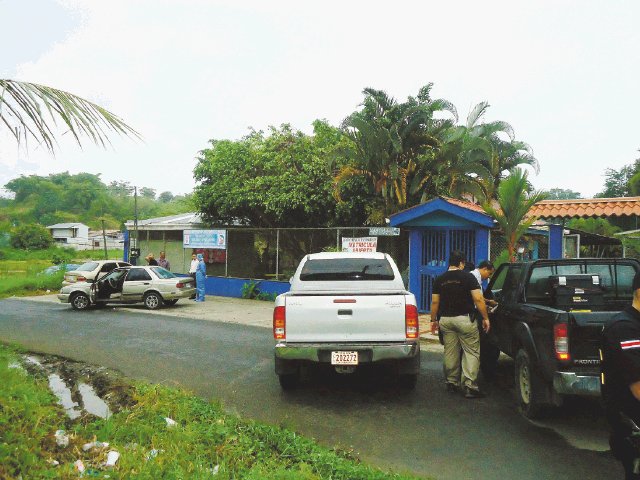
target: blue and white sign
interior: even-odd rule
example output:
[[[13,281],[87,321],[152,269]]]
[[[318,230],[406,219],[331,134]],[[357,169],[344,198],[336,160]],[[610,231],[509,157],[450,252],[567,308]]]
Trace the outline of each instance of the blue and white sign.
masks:
[[[227,239],[226,230],[184,230],[183,235],[183,248],[191,248],[196,249],[200,248],[213,249],[226,249],[226,243]]]

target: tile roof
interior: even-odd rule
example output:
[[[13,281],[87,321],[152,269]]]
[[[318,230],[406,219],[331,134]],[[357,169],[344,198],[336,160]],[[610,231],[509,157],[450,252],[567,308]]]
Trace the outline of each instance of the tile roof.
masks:
[[[615,217],[636,215],[640,215],[640,197],[622,197],[620,198],[606,198],[584,199],[558,200],[546,200],[536,203],[529,212],[530,215],[543,218],[559,218],[592,217]]]
[[[463,200],[446,197],[441,197],[449,203],[481,213],[487,214],[481,206],[475,203]]]

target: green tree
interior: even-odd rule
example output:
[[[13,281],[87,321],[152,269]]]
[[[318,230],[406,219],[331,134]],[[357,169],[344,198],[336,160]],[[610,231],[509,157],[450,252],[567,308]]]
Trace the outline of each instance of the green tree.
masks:
[[[0,79],[0,124],[7,128],[14,136],[18,144],[26,144],[29,138],[35,140],[36,144],[44,146],[53,153],[55,145],[55,136],[53,129],[60,121],[69,132],[80,146],[82,137],[86,137],[96,144],[104,146],[109,142],[109,134],[114,133],[140,138],[139,134],[118,117],[100,106],[68,92],[37,84],[5,79]]]
[[[536,219],[535,217],[527,217],[528,212],[534,204],[544,199],[545,195],[541,192],[534,191],[528,180],[528,173],[522,169],[516,168],[499,184],[497,195],[498,208],[486,202],[483,206],[485,211],[496,220],[507,242],[507,249],[510,259],[514,260],[518,241]]]
[[[27,224],[15,228],[11,234],[11,245],[15,248],[30,250],[45,249],[49,247],[53,244],[53,239],[49,231],[43,226],[35,224]]]
[[[155,199],[156,197],[156,190],[148,187],[143,187],[140,189],[140,193],[141,197],[151,199]]]
[[[248,225],[266,227],[311,227],[332,225],[336,220],[336,202],[332,195],[333,183],[327,159],[341,139],[340,133],[323,122],[315,122],[314,135],[308,136],[285,125],[278,129],[272,127],[268,135],[254,131],[239,141],[221,140],[210,140],[210,148],[202,151],[194,171],[194,176],[198,184],[193,192],[196,208],[211,222],[231,224],[239,222]]]
[[[618,170],[607,168],[605,171],[605,181],[604,190],[596,195],[596,198],[616,198],[630,196],[632,193],[632,186],[637,189],[638,178],[634,179],[634,178],[640,171],[640,159],[637,159],[633,164],[624,166]]]
[[[174,195],[169,191],[164,191],[158,196],[158,200],[162,202],[163,203],[167,203],[174,199]]]
[[[417,97],[410,97],[403,103],[398,102],[383,91],[367,88],[362,92],[365,96],[361,110],[355,112],[345,119],[342,125],[343,130],[353,144],[345,151],[348,161],[336,170],[335,185],[336,191],[345,180],[359,176],[367,178],[380,201],[377,213],[369,216],[370,223],[373,216],[378,220],[416,201],[409,198],[413,194],[422,195],[418,192],[423,185],[420,181],[414,182],[414,177],[423,162],[432,157],[431,150],[437,149],[441,142],[440,136],[452,123],[452,119],[438,119],[436,113],[448,112],[455,120],[457,114],[454,105],[444,99],[431,99],[432,83],[420,88]]]
[[[552,200],[578,199],[582,198],[580,193],[573,191],[569,189],[555,188],[551,188],[551,189],[544,191],[547,199]]]

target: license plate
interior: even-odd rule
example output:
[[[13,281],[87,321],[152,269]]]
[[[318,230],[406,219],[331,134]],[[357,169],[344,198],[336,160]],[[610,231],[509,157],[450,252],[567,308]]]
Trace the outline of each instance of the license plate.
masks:
[[[331,365],[358,365],[358,351],[335,351],[331,353]]]

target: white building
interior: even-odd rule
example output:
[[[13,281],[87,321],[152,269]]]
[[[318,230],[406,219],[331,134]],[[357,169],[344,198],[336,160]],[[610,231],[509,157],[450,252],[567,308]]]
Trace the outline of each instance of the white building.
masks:
[[[88,249],[100,249],[104,248],[105,240],[106,237],[106,245],[107,249],[122,249],[124,246],[124,233],[117,230],[106,230],[103,235],[102,230],[93,230],[88,233],[89,239],[89,244]]]
[[[58,224],[47,226],[56,244],[62,247],[71,247],[81,251],[92,247],[89,242],[89,227],[81,223],[62,223]]]

